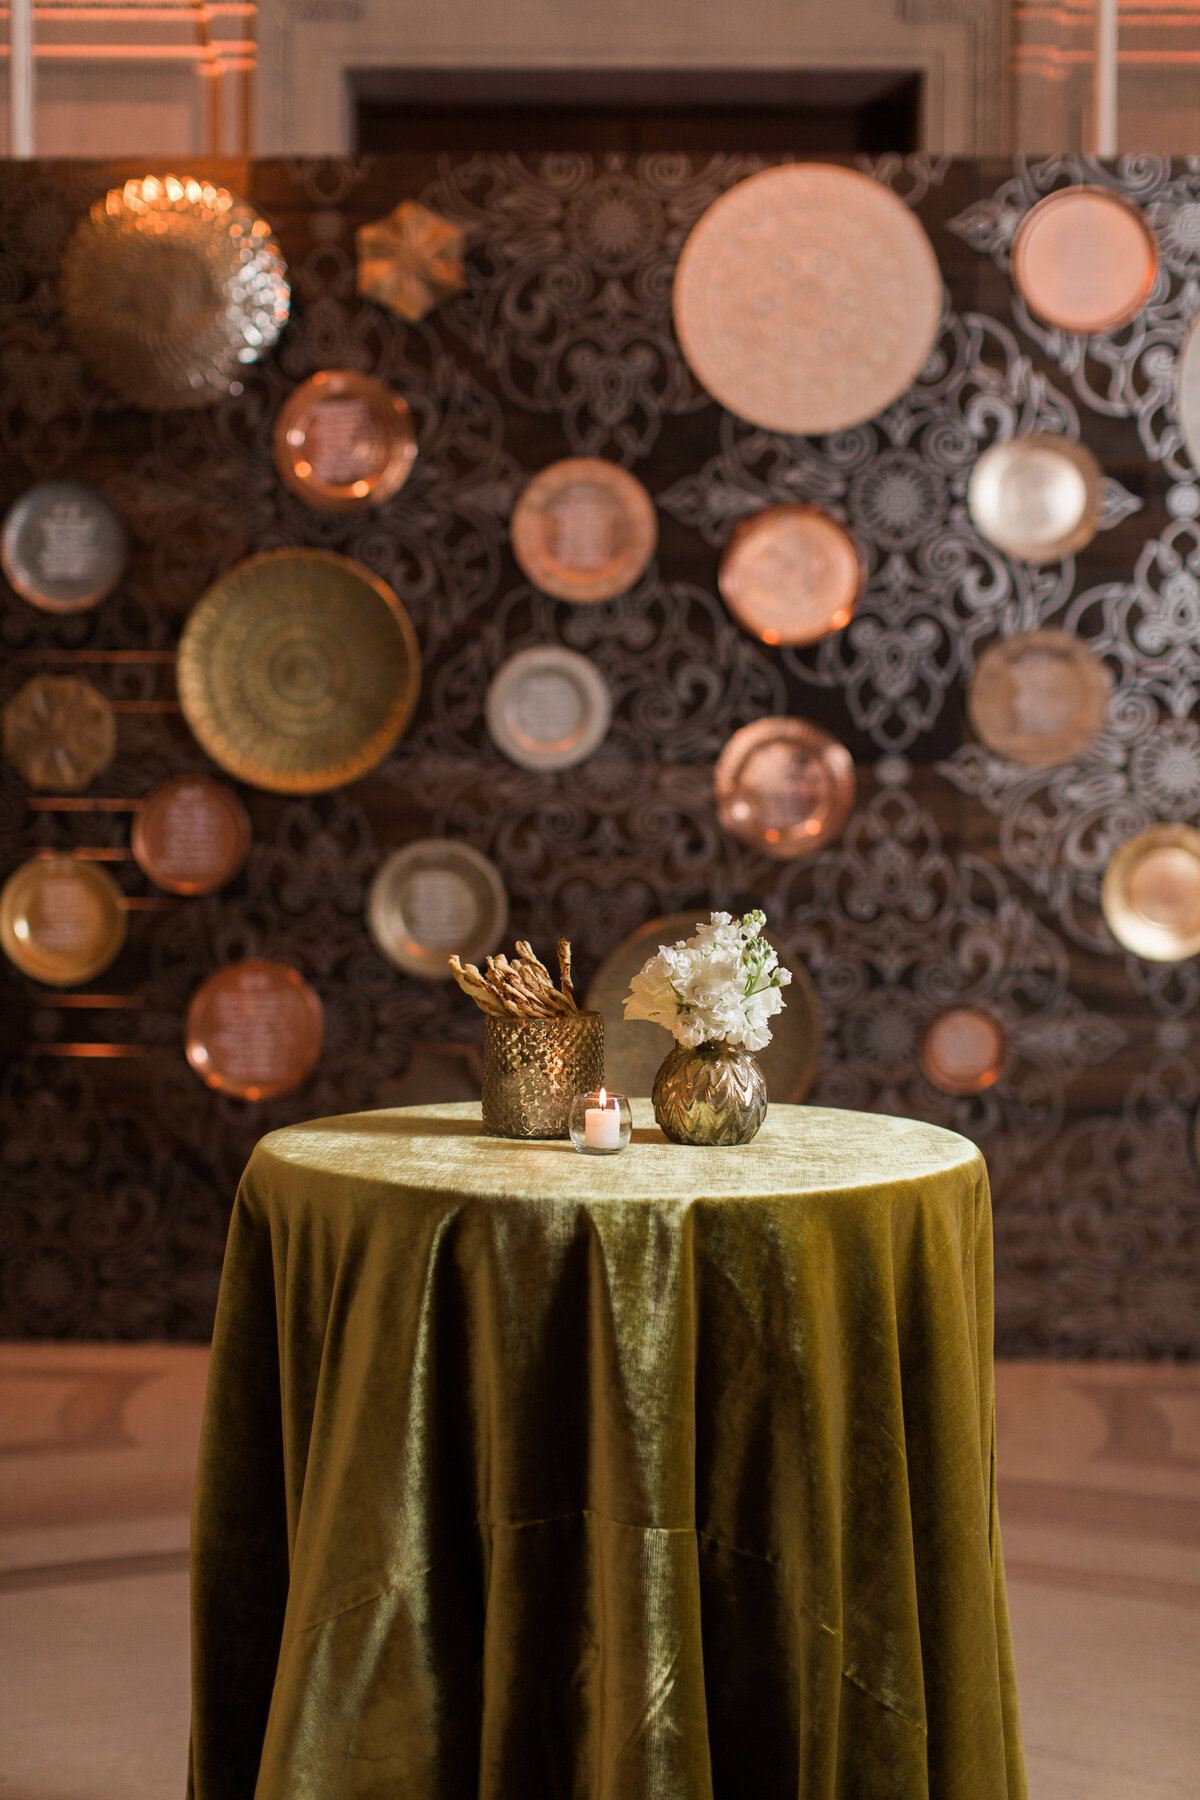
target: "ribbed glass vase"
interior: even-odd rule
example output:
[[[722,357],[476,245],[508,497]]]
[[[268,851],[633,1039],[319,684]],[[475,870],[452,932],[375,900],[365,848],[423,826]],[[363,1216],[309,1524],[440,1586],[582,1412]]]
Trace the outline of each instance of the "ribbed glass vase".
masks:
[[[695,1048],[678,1047],[667,1055],[655,1076],[652,1097],[656,1119],[667,1137],[679,1144],[726,1146],[750,1143],[760,1128],[767,1114],[767,1091],[764,1076],[753,1055],[741,1047],[708,1041]]]

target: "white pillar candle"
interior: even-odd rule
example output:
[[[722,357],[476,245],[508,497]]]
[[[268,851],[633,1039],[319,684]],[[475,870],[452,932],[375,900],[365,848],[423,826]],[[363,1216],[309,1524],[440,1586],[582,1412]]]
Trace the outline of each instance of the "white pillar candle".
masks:
[[[610,1106],[605,1089],[601,1088],[598,1097],[599,1105],[585,1109],[585,1143],[587,1148],[604,1150],[620,1148],[621,1117],[619,1104],[615,1097]]]

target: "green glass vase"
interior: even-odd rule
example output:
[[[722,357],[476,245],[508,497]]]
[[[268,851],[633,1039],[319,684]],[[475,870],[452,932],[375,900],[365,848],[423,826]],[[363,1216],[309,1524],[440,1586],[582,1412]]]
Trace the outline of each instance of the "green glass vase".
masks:
[[[706,1042],[694,1048],[677,1047],[668,1054],[657,1072],[651,1093],[655,1116],[666,1137],[679,1144],[719,1146],[745,1145],[755,1137],[767,1114],[767,1090],[764,1076],[753,1055],[743,1048],[719,1042]]]

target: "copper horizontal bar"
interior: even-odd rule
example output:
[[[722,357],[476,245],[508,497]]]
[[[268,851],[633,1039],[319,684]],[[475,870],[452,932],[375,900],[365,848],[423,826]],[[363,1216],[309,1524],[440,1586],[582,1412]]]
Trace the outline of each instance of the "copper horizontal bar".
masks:
[[[111,703],[114,712],[130,714],[137,713],[145,714],[152,713],[178,713],[181,709],[178,701],[170,700],[118,700]]]
[[[140,1009],[144,1003],[140,997],[129,995],[93,994],[65,994],[59,993],[54,996],[53,1004],[60,1007],[113,1010],[122,1009]]]
[[[174,910],[185,904],[183,900],[153,897],[124,896],[124,905],[129,910]]]
[[[136,1045],[120,1045],[97,1043],[47,1043],[27,1046],[29,1054],[41,1054],[72,1058],[111,1058],[142,1057],[150,1053],[148,1047]]]
[[[65,855],[72,856],[80,860],[96,862],[112,862],[133,860],[131,851],[123,848],[117,848],[86,846],[73,846],[63,850],[44,847],[37,849],[35,856],[44,859]]]
[[[99,811],[112,812],[129,811],[133,812],[142,810],[145,801],[138,799],[97,798],[54,798],[40,799],[30,798],[27,802],[28,810],[47,812],[80,812]]]
[[[22,662],[34,662],[101,664],[173,664],[176,659],[176,651],[117,651],[40,649],[22,653],[15,660]]]

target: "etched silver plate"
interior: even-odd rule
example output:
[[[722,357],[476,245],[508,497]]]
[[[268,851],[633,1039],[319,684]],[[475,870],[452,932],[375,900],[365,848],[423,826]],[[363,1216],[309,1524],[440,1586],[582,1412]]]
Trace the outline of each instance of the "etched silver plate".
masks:
[[[516,653],[503,664],[489,686],[486,709],[488,729],[495,743],[511,760],[526,768],[551,770],[567,768],[587,759],[603,740],[611,719],[611,695],[601,672],[587,657],[557,646],[541,646]]]
[[[26,490],[9,509],[0,532],[0,560],[6,577],[16,592],[44,611],[65,614],[89,609],[107,596],[119,581],[128,561],[128,536],[122,518],[102,496],[80,482],[47,480]]]
[[[466,844],[443,839],[425,839],[408,844],[388,857],[372,881],[367,903],[367,924],[374,943],[387,959],[405,972],[433,980],[450,980],[449,956],[457,953],[465,961],[478,963],[499,946],[508,922],[507,896],[500,872],[490,860]]]

